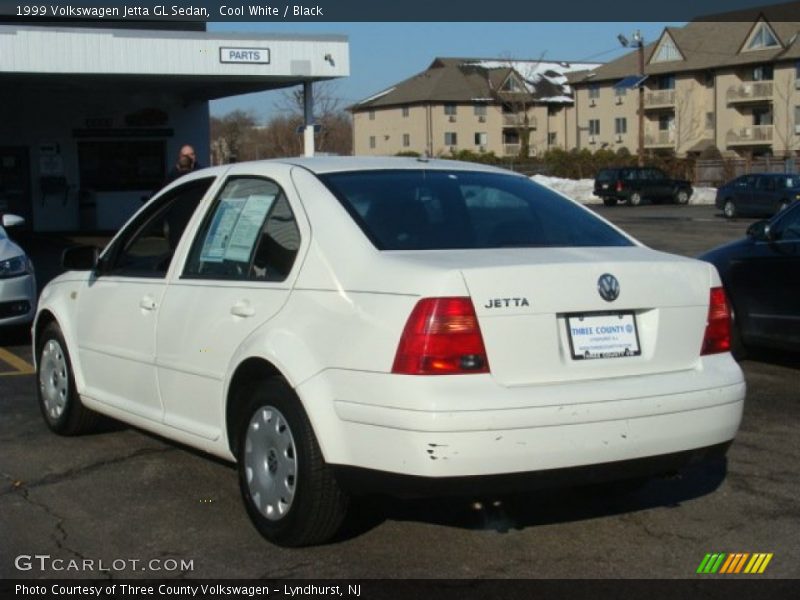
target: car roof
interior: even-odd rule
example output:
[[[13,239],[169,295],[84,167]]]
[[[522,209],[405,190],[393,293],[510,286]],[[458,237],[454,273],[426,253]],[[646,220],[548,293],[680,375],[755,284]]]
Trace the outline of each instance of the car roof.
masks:
[[[250,165],[257,171],[259,165],[272,164],[281,164],[302,167],[316,174],[323,174],[339,172],[389,170],[431,170],[464,171],[523,175],[504,169],[479,163],[420,157],[365,157],[322,156],[318,157],[293,157],[236,163],[238,172]],[[220,167],[213,167],[204,171],[209,174],[233,165],[225,165]]]

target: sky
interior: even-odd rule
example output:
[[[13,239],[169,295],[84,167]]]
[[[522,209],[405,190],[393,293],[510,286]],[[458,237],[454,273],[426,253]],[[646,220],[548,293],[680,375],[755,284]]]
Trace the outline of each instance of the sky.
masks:
[[[681,26],[685,23],[549,23],[533,22],[511,23],[303,23],[217,22],[208,24],[208,32],[251,32],[263,35],[271,33],[340,34],[348,36],[350,48],[350,76],[336,81],[333,92],[342,102],[343,107],[364,99],[427,68],[435,57],[499,58],[504,57],[582,62],[608,62],[627,52],[616,39],[620,33],[630,38],[635,30],[640,30],[646,43],[656,41],[665,26]],[[211,114],[217,117],[238,109],[252,112],[261,123],[275,113],[275,104],[283,99],[279,90],[229,98],[211,102]]]

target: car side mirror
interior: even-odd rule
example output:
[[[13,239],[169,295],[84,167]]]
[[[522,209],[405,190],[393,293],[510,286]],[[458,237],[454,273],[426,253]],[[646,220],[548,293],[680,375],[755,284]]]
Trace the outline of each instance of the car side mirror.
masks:
[[[758,241],[770,241],[774,237],[772,233],[770,224],[768,220],[762,220],[752,223],[747,230],[747,235],[751,238]]]
[[[99,249],[94,246],[83,245],[81,246],[74,246],[64,250],[61,261],[62,267],[66,270],[73,270],[78,271],[93,270],[98,265]]]
[[[2,216],[2,223],[3,227],[12,227],[19,226],[25,223],[25,219],[19,216],[12,214],[6,214]]]

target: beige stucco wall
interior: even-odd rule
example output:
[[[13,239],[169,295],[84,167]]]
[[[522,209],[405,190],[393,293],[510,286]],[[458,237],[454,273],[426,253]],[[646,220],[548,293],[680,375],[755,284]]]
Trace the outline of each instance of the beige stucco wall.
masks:
[[[616,150],[624,146],[633,153],[637,150],[637,115],[636,110],[638,101],[637,90],[628,90],[624,96],[615,96],[612,82],[598,82],[599,97],[594,99],[589,98],[589,85],[576,88],[576,105],[572,115],[572,121],[577,124],[578,134],[576,140],[575,136],[568,147],[587,148],[593,152],[602,148]],[[615,132],[615,118],[627,118],[627,132],[619,137]],[[589,135],[589,122],[597,118],[600,122],[600,134],[595,136]]]

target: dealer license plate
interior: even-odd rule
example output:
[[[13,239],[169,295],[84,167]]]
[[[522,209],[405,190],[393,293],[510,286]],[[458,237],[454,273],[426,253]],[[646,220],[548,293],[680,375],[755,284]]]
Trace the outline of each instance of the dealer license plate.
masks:
[[[571,350],[572,358],[577,360],[624,357],[637,356],[641,354],[635,315],[631,312],[582,315],[569,315],[566,320]]]

